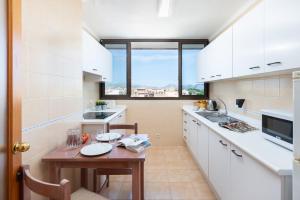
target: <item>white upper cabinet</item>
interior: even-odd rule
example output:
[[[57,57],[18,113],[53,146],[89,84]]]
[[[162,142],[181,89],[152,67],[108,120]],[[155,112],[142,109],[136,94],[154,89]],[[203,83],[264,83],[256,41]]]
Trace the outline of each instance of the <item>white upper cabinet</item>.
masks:
[[[102,76],[102,80],[106,81],[111,80],[112,68],[112,54],[88,33],[86,31],[82,31],[82,48],[83,52],[82,57],[83,71],[93,74],[99,75]]]
[[[199,82],[211,81],[229,78],[232,78],[232,47],[233,49],[232,42],[232,26],[213,41],[204,49],[199,53],[198,68],[198,78]]]
[[[233,76],[236,77],[254,74],[260,73],[264,73],[264,2],[261,2],[251,11],[241,18],[238,22],[233,25]]]
[[[232,62],[233,51],[232,36],[232,27],[229,28],[211,43],[212,45],[212,55],[208,58],[210,59],[212,63],[209,72],[210,76],[209,77],[214,80],[224,79],[228,78],[232,78]]]
[[[290,69],[293,68],[300,67],[300,18],[299,14],[300,8],[300,0],[265,0],[266,7],[265,11],[266,13],[265,24],[266,58],[266,72]]]

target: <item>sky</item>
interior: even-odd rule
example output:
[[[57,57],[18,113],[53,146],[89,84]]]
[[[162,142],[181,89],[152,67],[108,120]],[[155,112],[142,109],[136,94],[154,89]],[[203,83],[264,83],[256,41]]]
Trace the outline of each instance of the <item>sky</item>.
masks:
[[[178,50],[132,50],[132,85],[144,86],[163,87],[169,85],[178,85]],[[183,50],[183,85],[195,84],[197,81],[197,54],[200,50]],[[111,49],[113,57],[113,73],[112,84],[126,84],[126,50]]]

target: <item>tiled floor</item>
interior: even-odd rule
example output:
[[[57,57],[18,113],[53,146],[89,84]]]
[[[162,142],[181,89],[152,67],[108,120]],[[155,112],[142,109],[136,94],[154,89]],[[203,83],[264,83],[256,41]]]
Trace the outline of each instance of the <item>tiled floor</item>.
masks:
[[[150,200],[216,200],[207,183],[198,169],[186,147],[180,146],[175,147],[152,147],[147,150],[147,154],[145,166],[145,199]],[[124,200],[131,199],[131,176],[111,176],[110,187],[103,190],[101,194],[113,200]]]

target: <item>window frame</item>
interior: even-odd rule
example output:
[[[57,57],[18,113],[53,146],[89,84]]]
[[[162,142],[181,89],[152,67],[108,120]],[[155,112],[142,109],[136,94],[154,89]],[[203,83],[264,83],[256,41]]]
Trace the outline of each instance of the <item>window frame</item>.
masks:
[[[125,44],[127,53],[126,66],[126,73],[127,71],[126,77],[127,95],[105,95],[105,82],[100,82],[100,88],[99,95],[101,99],[110,100],[194,100],[209,99],[209,83],[204,83],[205,90],[205,94],[201,97],[194,95],[182,95],[182,46],[185,44],[204,44],[204,47],[208,45],[209,41],[206,39],[104,39],[99,42],[104,46],[107,44]],[[178,89],[179,97],[131,97],[131,42],[178,42]]]

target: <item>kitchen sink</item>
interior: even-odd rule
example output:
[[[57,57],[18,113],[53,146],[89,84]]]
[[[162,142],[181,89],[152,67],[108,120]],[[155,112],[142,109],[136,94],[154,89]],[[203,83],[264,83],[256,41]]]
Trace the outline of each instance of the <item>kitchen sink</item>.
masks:
[[[241,121],[237,119],[232,117],[225,114],[224,114],[217,112],[211,112],[201,111],[199,112],[195,112],[199,115],[213,122],[222,123],[232,123],[239,122]]]

